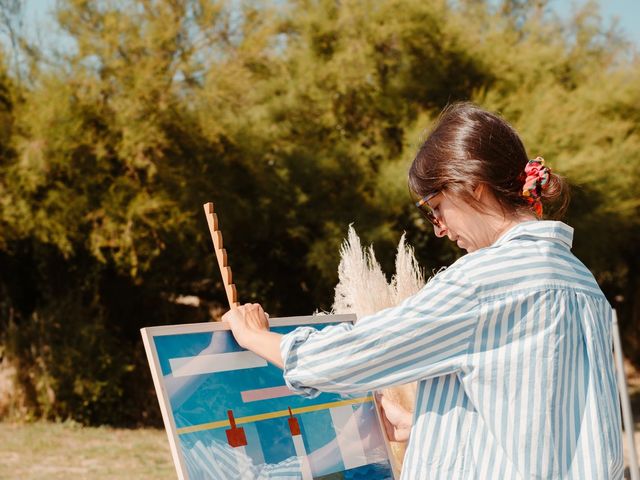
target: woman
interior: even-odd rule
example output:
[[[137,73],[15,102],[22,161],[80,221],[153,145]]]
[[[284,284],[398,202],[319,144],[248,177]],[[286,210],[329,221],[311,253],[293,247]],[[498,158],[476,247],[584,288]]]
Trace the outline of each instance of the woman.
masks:
[[[570,252],[573,229],[559,221],[541,221],[543,205],[551,200],[560,204],[559,213],[567,206],[567,192],[563,180],[552,173],[541,158],[529,160],[518,134],[501,118],[465,102],[446,109],[419,151],[409,171],[409,185],[439,238],[445,236],[469,253],[431,279],[420,292],[399,305],[359,320],[355,326],[341,325],[320,330],[300,328],[284,336],[268,331],[265,315],[259,305],[246,305],[225,314],[239,343],[284,369],[285,382],[297,393],[312,396],[320,391],[347,393],[368,391],[418,380],[418,392],[402,474],[404,479],[617,479],[623,476],[620,422],[611,346],[612,310],[589,270]],[[386,415],[402,433],[402,414],[395,409]]]

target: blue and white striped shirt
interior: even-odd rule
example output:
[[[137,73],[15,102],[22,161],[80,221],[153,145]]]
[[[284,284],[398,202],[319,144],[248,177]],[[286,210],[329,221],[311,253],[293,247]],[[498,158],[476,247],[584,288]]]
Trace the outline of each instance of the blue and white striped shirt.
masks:
[[[374,390],[414,381],[419,381],[412,431],[403,467],[402,479],[598,479],[622,479],[623,473],[621,426],[611,345],[612,310],[589,270],[570,252],[574,230],[561,222],[535,221],[518,224],[490,246],[466,255],[431,279],[421,291],[397,306],[360,319],[355,325],[341,324],[318,331],[304,326],[285,336],[281,343],[285,380],[292,390],[311,397],[319,391],[347,393]]]

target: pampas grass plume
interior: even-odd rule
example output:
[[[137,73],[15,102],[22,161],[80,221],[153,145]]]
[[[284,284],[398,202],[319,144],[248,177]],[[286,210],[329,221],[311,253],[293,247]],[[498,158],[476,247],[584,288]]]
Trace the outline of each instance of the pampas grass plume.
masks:
[[[360,239],[352,225],[349,225],[347,239],[343,242],[340,252],[341,258],[338,268],[339,281],[335,289],[333,312],[337,314],[346,313],[355,313],[359,318],[396,305],[408,297],[418,292],[425,285],[424,276],[415,258],[413,248],[406,243],[406,235],[403,234],[398,245],[395,265],[396,273],[388,283],[376,257],[372,246],[363,249]]]
[[[389,306],[393,300],[386,278],[371,246],[364,250],[354,228],[350,224],[347,239],[343,242],[340,252],[341,258],[338,268],[339,281],[335,289],[335,295],[333,309],[334,313],[356,313],[360,317],[372,314]]]
[[[406,243],[406,233],[403,234],[398,245],[395,264],[396,272],[392,279],[390,287],[391,287],[394,305],[397,305],[407,298],[415,294],[424,287],[425,283],[424,275],[415,257],[413,247]]]

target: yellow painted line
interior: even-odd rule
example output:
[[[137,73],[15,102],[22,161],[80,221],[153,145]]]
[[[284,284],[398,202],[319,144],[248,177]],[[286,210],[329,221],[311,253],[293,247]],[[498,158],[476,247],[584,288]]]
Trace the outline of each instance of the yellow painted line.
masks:
[[[299,414],[328,409],[340,406],[356,404],[362,403],[366,403],[373,400],[373,396],[369,396],[360,398],[351,399],[291,409],[293,414]],[[250,423],[263,420],[289,416],[289,410],[282,410],[256,415],[235,418],[236,425]],[[184,434],[230,426],[228,419],[226,420],[216,421],[177,429],[178,434]]]

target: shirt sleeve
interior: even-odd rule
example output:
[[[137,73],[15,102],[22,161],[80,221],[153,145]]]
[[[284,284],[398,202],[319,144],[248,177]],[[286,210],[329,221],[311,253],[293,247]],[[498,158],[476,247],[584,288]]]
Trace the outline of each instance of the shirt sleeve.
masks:
[[[290,389],[304,396],[313,397],[321,392],[356,393],[369,391],[455,372],[460,369],[464,357],[468,352],[479,316],[479,304],[474,288],[459,275],[438,274],[418,293],[396,306],[358,320],[355,325],[344,323],[318,330],[310,327],[300,327],[283,337],[280,347],[284,365],[284,379]]]

